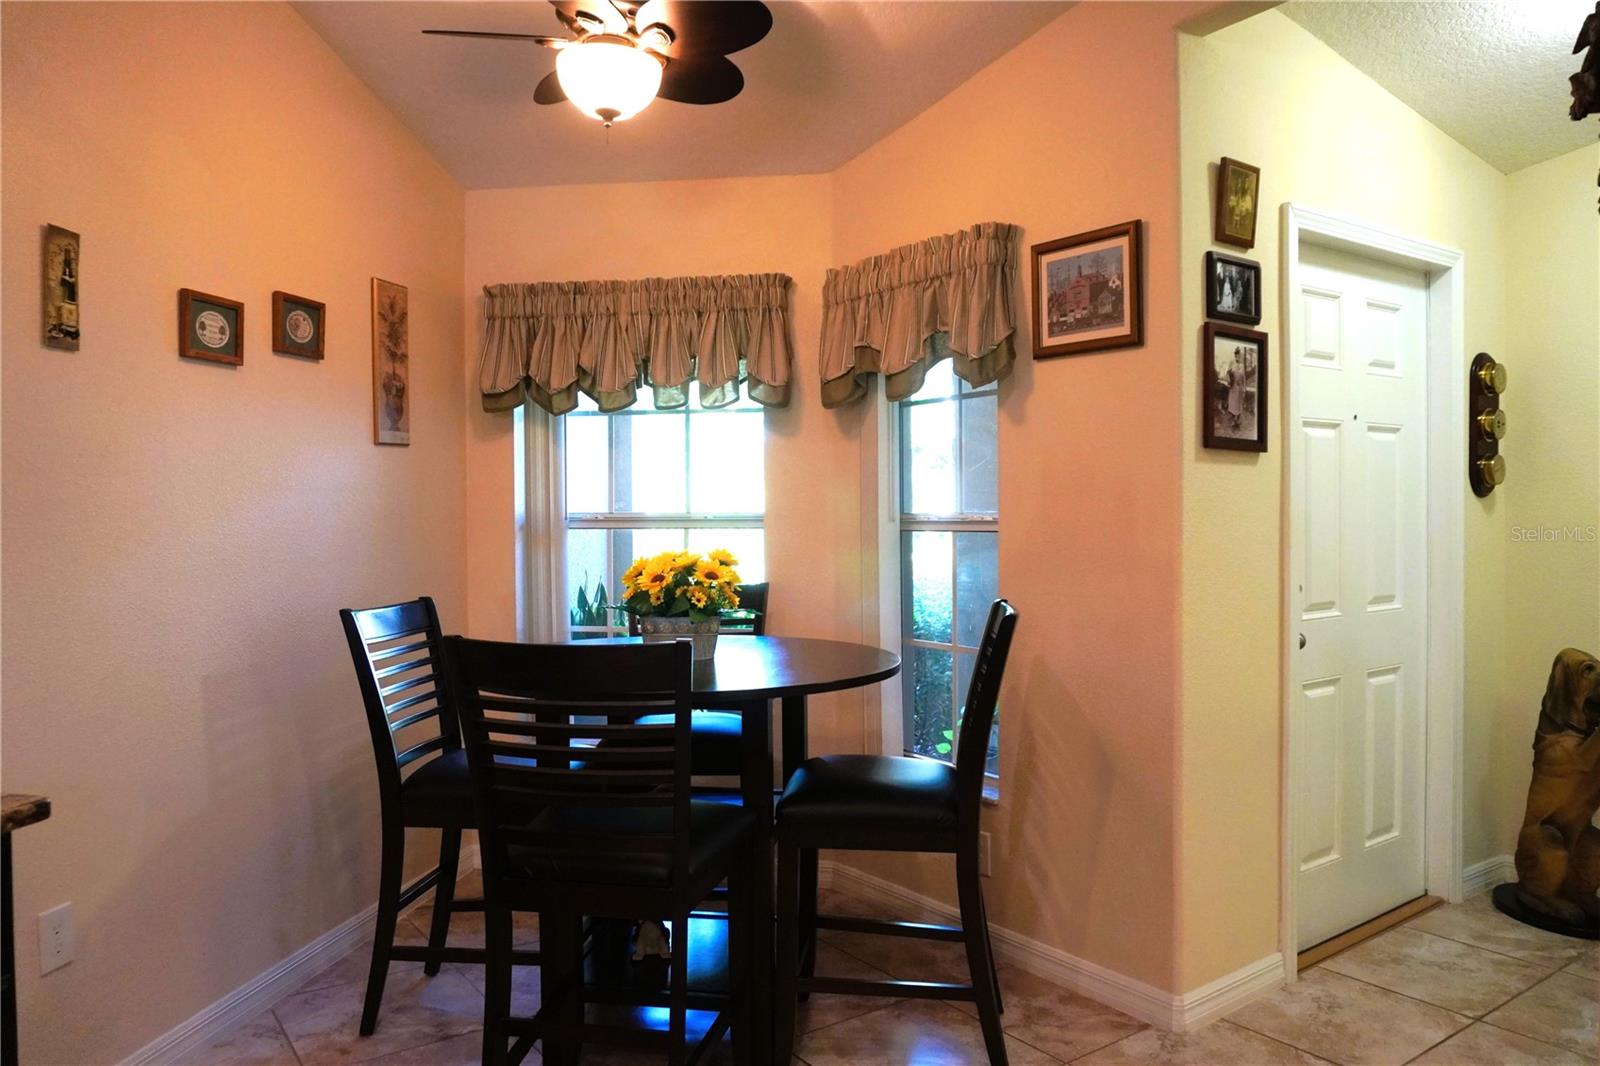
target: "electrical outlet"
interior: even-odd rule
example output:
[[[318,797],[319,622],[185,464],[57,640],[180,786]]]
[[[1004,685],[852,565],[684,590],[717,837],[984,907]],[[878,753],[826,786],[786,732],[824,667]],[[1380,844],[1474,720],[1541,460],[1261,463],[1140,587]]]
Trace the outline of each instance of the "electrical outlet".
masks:
[[[980,830],[978,850],[978,863],[981,876],[988,877],[992,875],[991,864],[992,849],[990,832]]]
[[[71,908],[69,901],[42,913],[38,917],[40,973],[46,974],[71,962],[73,957],[74,943]]]

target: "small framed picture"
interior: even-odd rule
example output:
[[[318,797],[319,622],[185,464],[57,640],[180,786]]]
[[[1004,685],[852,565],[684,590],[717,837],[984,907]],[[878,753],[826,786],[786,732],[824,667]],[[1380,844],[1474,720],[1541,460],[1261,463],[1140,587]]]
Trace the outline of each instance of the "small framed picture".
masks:
[[[409,445],[409,417],[412,400],[409,390],[408,292],[406,286],[374,277],[372,281],[372,301],[374,440],[379,445]]]
[[[235,365],[243,363],[243,303],[189,289],[180,289],[179,294],[179,353],[182,357]]]
[[[42,245],[43,317],[42,343],[48,348],[70,351],[79,350],[79,299],[80,234],[48,223],[44,228]]]
[[[1136,346],[1143,343],[1142,220],[1132,221],[1032,246],[1034,326],[1034,355],[1035,359]]]
[[[1254,246],[1259,195],[1260,168],[1223,156],[1218,168],[1214,217],[1214,241],[1247,249]]]
[[[324,358],[325,303],[275,290],[272,295],[273,336],[272,341],[273,350],[278,353],[320,360]]]
[[[1267,452],[1268,412],[1268,334],[1241,326],[1223,325],[1207,322],[1204,327],[1202,360],[1202,408],[1203,442],[1206,447],[1257,452]]]
[[[1209,250],[1205,260],[1206,284],[1206,317],[1249,325],[1259,324],[1261,317],[1260,289],[1261,267],[1257,262]]]

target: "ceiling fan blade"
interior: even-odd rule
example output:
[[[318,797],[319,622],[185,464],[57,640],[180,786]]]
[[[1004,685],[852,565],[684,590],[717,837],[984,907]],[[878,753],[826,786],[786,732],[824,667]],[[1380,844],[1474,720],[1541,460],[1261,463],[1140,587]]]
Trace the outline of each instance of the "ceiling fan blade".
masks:
[[[675,39],[665,52],[672,58],[712,54],[724,55],[747,48],[764,38],[772,27],[772,16],[766,5],[758,0],[647,0],[635,13],[635,27],[641,30],[654,23],[666,24],[671,30]]]
[[[744,78],[738,67],[722,55],[692,55],[682,58],[669,60],[666,64],[658,94],[659,98],[694,104],[715,104],[730,100],[739,94],[744,86]]]
[[[559,47],[571,43],[567,38],[541,35],[503,32],[431,29],[425,29],[420,32],[429,35],[491,39],[520,40],[530,41],[548,47]]]
[[[567,97],[559,81],[557,73],[553,71],[540,80],[534,92],[534,99],[537,104],[554,104],[566,101]]]

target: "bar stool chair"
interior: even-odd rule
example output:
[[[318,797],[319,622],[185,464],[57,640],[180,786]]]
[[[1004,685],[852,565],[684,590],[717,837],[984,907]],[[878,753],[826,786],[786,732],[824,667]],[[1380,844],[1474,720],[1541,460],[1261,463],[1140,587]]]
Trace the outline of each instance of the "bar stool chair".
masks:
[[[741,771],[741,715],[734,712],[696,709],[693,714],[691,754],[694,775],[698,777],[737,777]],[[769,584],[765,582],[741,585],[739,591],[742,612],[751,612],[748,619],[725,619],[721,632],[730,635],[765,635]],[[637,619],[630,614],[630,633],[637,635]],[[641,720],[640,724],[660,724]]]
[[[369,724],[378,777],[382,843],[378,905],[372,954],[360,1028],[361,1036],[374,1033],[390,961],[423,961],[425,974],[436,975],[443,962],[482,963],[488,959],[484,949],[446,947],[451,913],[483,910],[482,898],[454,899],[462,829],[477,828],[467,764],[461,744],[457,711],[441,684],[441,631],[433,599],[425,598],[369,609],[340,611]],[[438,866],[402,889],[406,828],[440,828],[441,838]],[[434,893],[432,918],[426,947],[393,944],[399,912],[431,889]],[[537,964],[538,952],[515,952],[517,964]]]
[[[788,1063],[792,1059],[797,999],[814,992],[973,1001],[977,1007],[990,1064],[1004,1066],[1007,1060],[1000,1022],[1001,1002],[982,894],[978,860],[979,820],[987,747],[1017,612],[1002,598],[991,606],[969,688],[953,766],[927,759],[894,756],[834,755],[810,759],[792,776],[777,804],[775,833],[778,849],[778,950],[776,962],[775,1062]],[[961,925],[952,926],[816,915],[812,872],[818,848],[955,854]],[[811,976],[817,928],[963,942],[965,946],[971,983],[871,981]]]
[[[740,807],[692,798],[690,762],[692,651],[689,641],[644,645],[527,645],[450,638],[445,641],[450,687],[458,695],[483,852],[488,950],[482,1062],[489,1066],[521,1061],[537,1038],[546,1064],[574,1062],[582,1042],[612,1043],[665,1053],[672,1066],[697,1058],[732,1025],[736,1060],[748,1061],[749,984],[736,981],[749,963],[751,890],[744,884],[756,818]],[[644,1004],[669,1008],[666,1033],[586,1021],[581,924],[587,918],[665,918],[676,931],[667,992],[639,990]],[[689,992],[688,977],[691,943],[687,923],[698,901],[723,878],[729,878],[729,993]],[[511,1016],[511,917],[514,911],[539,912],[543,957],[540,1012],[532,1018]],[[686,1044],[687,1009],[717,1009],[716,1018],[695,1048]],[[599,737],[618,743],[587,748],[574,742]],[[539,805],[531,821],[522,805]]]

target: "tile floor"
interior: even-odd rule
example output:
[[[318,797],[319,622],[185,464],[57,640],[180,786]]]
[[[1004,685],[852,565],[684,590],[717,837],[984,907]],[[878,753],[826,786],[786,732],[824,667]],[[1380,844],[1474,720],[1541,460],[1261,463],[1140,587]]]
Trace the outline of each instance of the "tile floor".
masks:
[[[1600,944],[1573,941],[1520,925],[1497,913],[1486,895],[1429,912],[1306,971],[1300,980],[1190,1034],[1167,1034],[1031,974],[1001,967],[1008,1052],[1014,1066],[1135,1066],[1264,1066],[1336,1063],[1351,1066],[1532,1066],[1538,1064],[1594,1065],[1600,1058]],[[289,1066],[365,1062],[395,1066],[453,1066],[480,1062],[481,973],[472,967],[447,965],[434,979],[423,977],[420,963],[393,966],[377,1034],[364,1040],[356,1035],[368,954],[362,945],[227,1037],[186,1057],[184,1063],[213,1066]],[[801,1010],[796,1062],[815,1066],[942,1066],[986,1062],[978,1027],[969,1004],[817,996]],[[959,945],[871,938],[859,934],[827,933],[819,950],[819,972],[853,977],[966,978]],[[402,919],[402,939],[423,943],[430,910],[423,904]],[[481,943],[481,919],[464,914],[452,922],[452,943]],[[836,912],[873,914],[873,903],[832,891],[826,905]],[[537,972],[519,969],[515,995],[519,1010],[537,999]],[[656,1060],[594,1050],[584,1062],[615,1066]],[[535,922],[518,926],[519,944],[537,944]],[[462,891],[478,891],[470,873]]]

